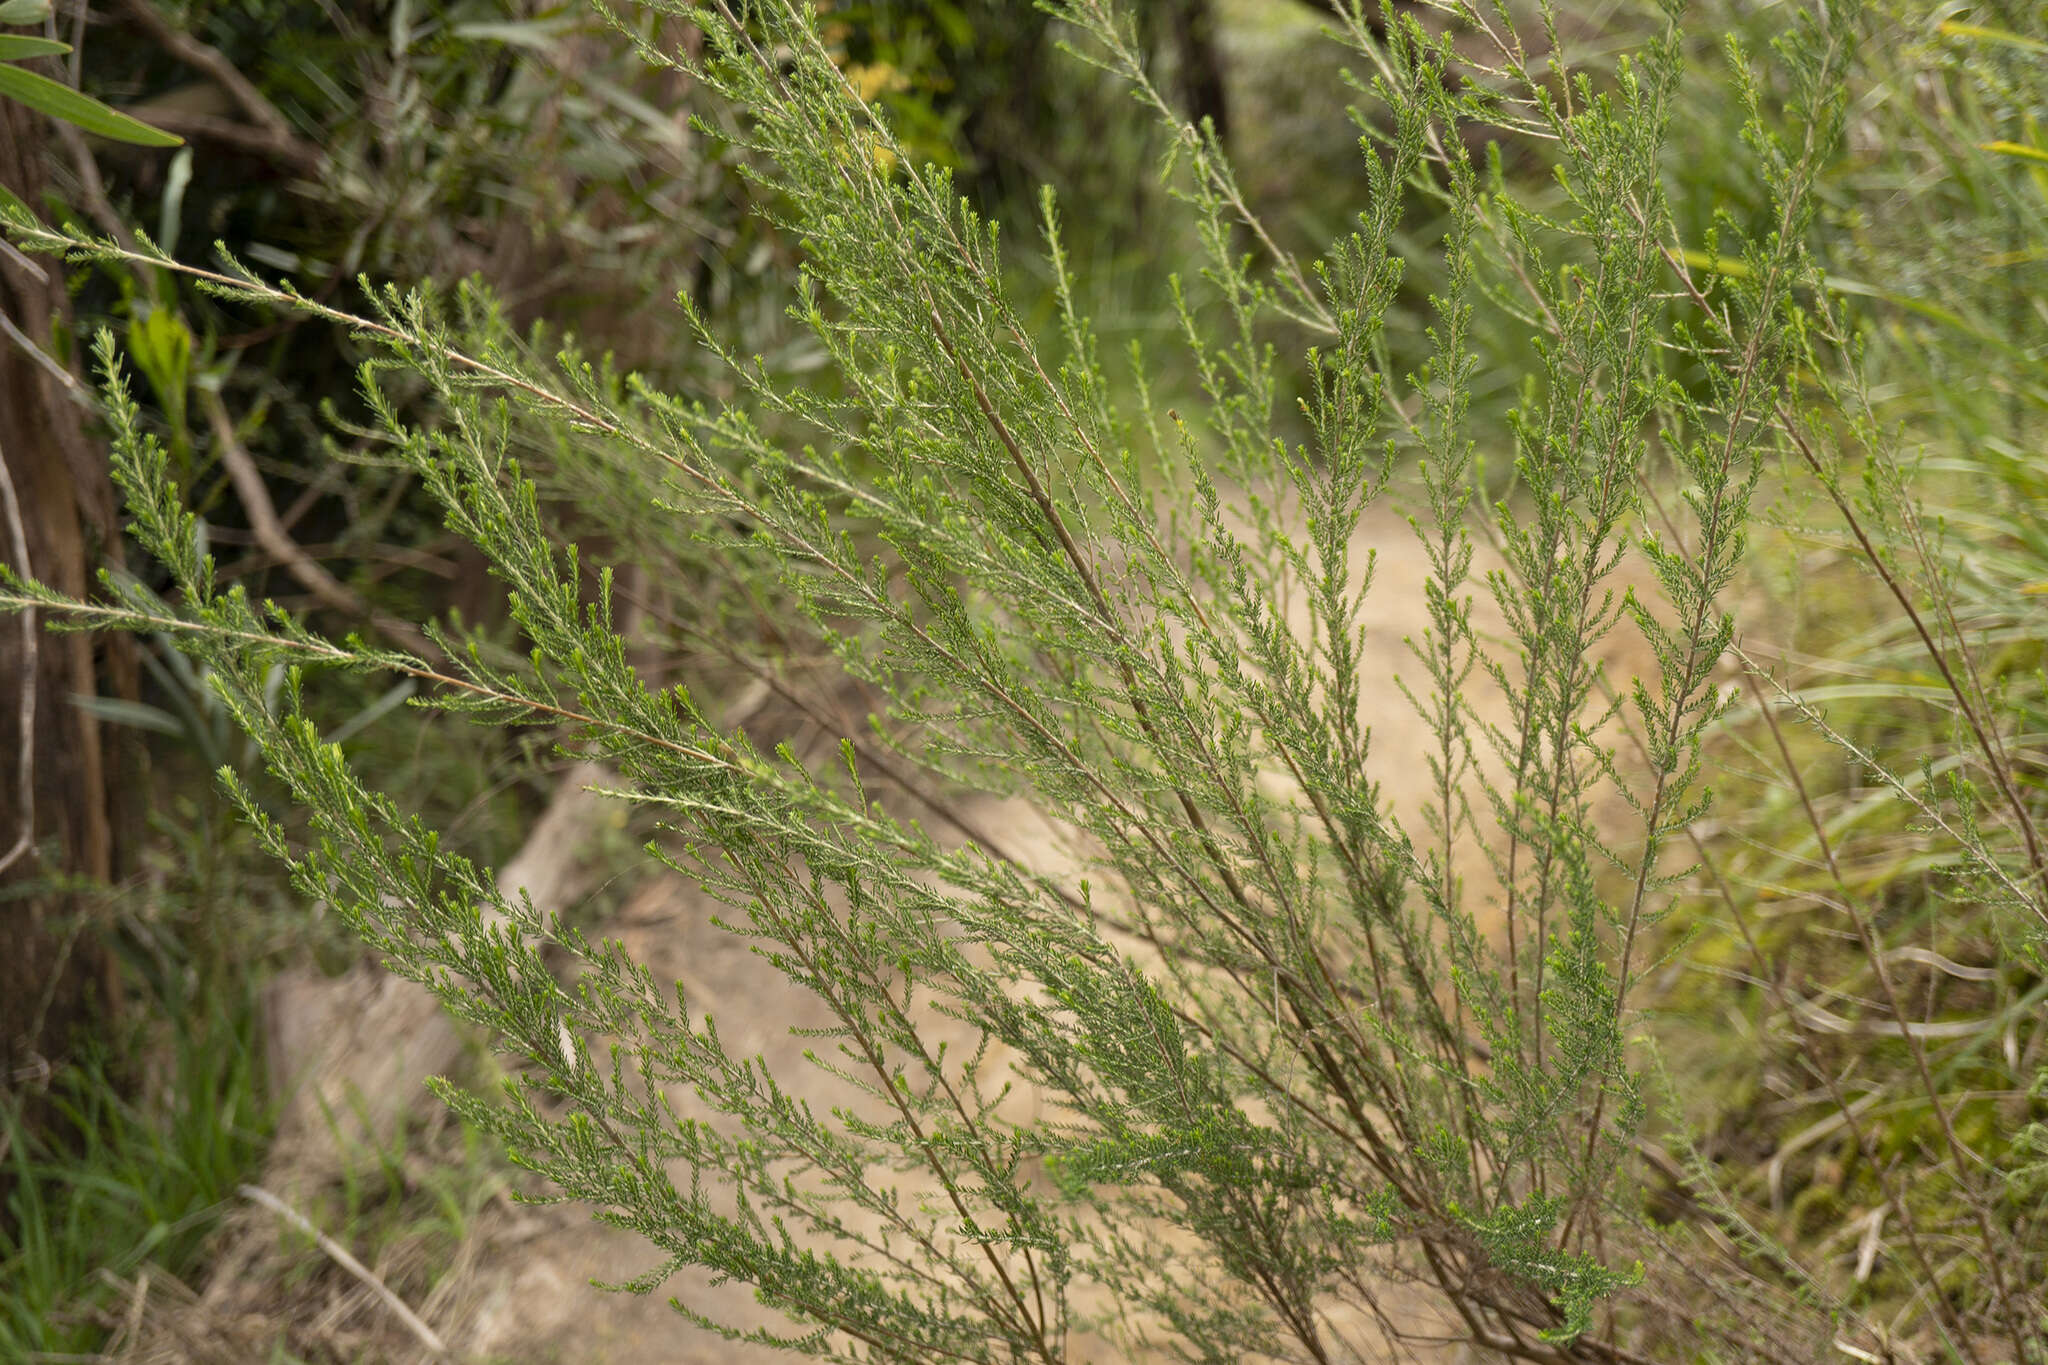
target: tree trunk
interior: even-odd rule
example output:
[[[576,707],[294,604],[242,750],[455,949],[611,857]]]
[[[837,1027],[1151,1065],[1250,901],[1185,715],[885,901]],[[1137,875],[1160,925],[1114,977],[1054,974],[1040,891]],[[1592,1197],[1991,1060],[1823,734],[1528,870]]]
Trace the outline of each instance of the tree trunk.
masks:
[[[1162,7],[1166,43],[1174,59],[1176,80],[1185,114],[1198,125],[1208,121],[1219,139],[1229,140],[1229,105],[1222,57],[1217,45],[1216,22],[1211,0],[1172,0]]]
[[[117,867],[117,826],[106,750],[97,721],[70,698],[96,695],[107,641],[93,635],[46,633],[26,641],[18,618],[0,617],[0,859],[26,831],[30,841],[0,873],[0,1093],[35,1084],[72,1045],[79,1028],[113,1006],[111,958],[88,920],[102,898],[88,888],[110,884]],[[114,499],[103,454],[86,434],[87,409],[47,355],[55,324],[68,308],[61,265],[48,258],[25,262],[0,253],[0,311],[19,335],[0,335],[0,457],[20,520],[0,515],[0,555],[19,572],[23,540],[31,575],[70,595],[86,595],[103,554],[119,544]],[[0,98],[0,184],[31,206],[40,204],[50,132],[38,115]],[[33,687],[33,723],[28,735],[21,733],[24,689]],[[25,750],[32,760],[25,804],[19,759]],[[132,671],[116,663],[114,672],[129,675],[117,691],[133,694]],[[39,358],[23,340],[45,350]]]

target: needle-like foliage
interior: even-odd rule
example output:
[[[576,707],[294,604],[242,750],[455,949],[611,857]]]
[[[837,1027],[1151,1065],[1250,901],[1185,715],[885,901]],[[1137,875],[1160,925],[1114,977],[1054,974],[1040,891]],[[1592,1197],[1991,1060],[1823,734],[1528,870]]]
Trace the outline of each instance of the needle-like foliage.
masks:
[[[1729,1211],[1695,1237],[1645,1218],[1638,1144],[1652,1098],[1630,1005],[1708,796],[1699,779],[1735,626],[1725,607],[1802,330],[1814,181],[1836,151],[1859,9],[1839,0],[1795,21],[1771,57],[1773,81],[1739,88],[1770,224],[1706,244],[1739,267],[1691,294],[1664,189],[1666,133],[1687,63],[1676,4],[1651,40],[1599,78],[1569,69],[1549,11],[1528,42],[1503,4],[1446,2],[1430,24],[1348,8],[1331,35],[1354,50],[1367,211],[1312,262],[1289,256],[1251,210],[1214,130],[1185,124],[1155,87],[1112,0],[1056,5],[1077,54],[1119,76],[1168,133],[1171,184],[1206,257],[1172,292],[1195,392],[1171,409],[1155,404],[1142,355],[1111,364],[1080,306],[1050,195],[1038,226],[1059,309],[1053,341],[1025,319],[996,233],[934,168],[912,164],[793,0],[652,0],[703,42],[657,48],[623,15],[618,31],[741,111],[747,157],[805,257],[796,310],[833,362],[830,382],[785,382],[730,354],[738,401],[697,404],[578,360],[532,365],[481,295],[375,294],[370,316],[346,315],[230,263],[199,277],[230,300],[313,313],[384,347],[361,378],[393,447],[502,578],[531,659],[511,669],[455,647],[447,664],[325,639],[217,581],[196,524],[103,341],[106,410],[136,538],[171,571],[179,599],[70,603],[18,582],[9,596],[81,624],[169,631],[196,654],[309,823],[300,839],[233,787],[273,853],[388,960],[527,1062],[500,1096],[440,1092],[556,1186],[660,1249],[642,1288],[689,1264],[750,1284],[788,1327],[743,1330],[679,1303],[702,1326],[841,1361],[1068,1361],[1084,1328],[1181,1360],[1350,1359],[1371,1334],[1446,1333],[1529,1360],[1817,1359],[1863,1326]],[[299,680],[331,668],[400,672],[483,724],[544,723],[619,774],[619,797],[657,813],[671,833],[649,848],[730,906],[731,926],[834,1020],[810,1054],[845,1098],[827,1111],[730,1043],[675,985],[500,892],[322,738]],[[660,471],[648,515],[692,527],[733,576],[784,602],[880,703],[825,765],[758,750],[690,689],[644,686],[613,619],[609,577],[559,547],[516,452],[535,428]],[[1392,496],[1422,543],[1428,628],[1410,640],[1367,629],[1372,508]],[[970,790],[1022,797],[1069,829],[1081,874],[1030,865],[974,821],[912,821],[904,772],[944,811]],[[1442,224],[1427,365],[1393,373],[1384,343],[1418,209]],[[1519,320],[1539,355],[1505,429],[1474,417],[1472,328],[1482,310]],[[1427,808],[1401,812],[1383,794],[1372,726],[1410,710],[1433,736]],[[395,369],[433,386],[438,418],[411,424],[380,396]],[[1541,195],[1476,146],[1512,141],[1552,177]],[[1366,694],[1367,659],[1405,654],[1406,696]],[[122,254],[10,216],[22,246]],[[1606,676],[1599,645],[1635,638],[1642,676]],[[1275,332],[1316,338],[1295,375],[1271,346]],[[1480,457],[1512,461],[1512,490],[1490,498]],[[263,680],[281,662],[292,680],[273,704]]]

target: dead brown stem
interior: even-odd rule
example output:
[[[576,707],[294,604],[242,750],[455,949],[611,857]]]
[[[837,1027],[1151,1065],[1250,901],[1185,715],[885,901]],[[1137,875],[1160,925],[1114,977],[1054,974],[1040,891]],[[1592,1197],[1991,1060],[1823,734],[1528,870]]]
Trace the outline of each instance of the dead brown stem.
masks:
[[[428,659],[441,657],[442,651],[412,623],[378,611],[317,563],[284,531],[256,463],[241,442],[223,402],[214,390],[202,388],[198,394],[216,438],[216,450],[248,517],[252,533],[258,544],[321,602],[351,617],[367,620],[409,652]]]

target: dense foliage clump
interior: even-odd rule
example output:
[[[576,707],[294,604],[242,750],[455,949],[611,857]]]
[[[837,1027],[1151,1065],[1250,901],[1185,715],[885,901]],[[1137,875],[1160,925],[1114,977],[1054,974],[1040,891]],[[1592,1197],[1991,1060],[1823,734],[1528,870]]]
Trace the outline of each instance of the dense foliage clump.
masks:
[[[1885,435],[1856,411],[1856,354],[1813,246],[1866,16],[1843,2],[1794,19],[1764,60],[1731,53],[1757,213],[1688,238],[1667,183],[1689,52],[1677,6],[1608,74],[1566,69],[1554,19],[1521,33],[1503,7],[1447,3],[1447,27],[1338,7],[1331,32],[1353,65],[1366,210],[1312,262],[1289,253],[1251,207],[1214,128],[1182,120],[1110,0],[1057,6],[1064,33],[1164,124],[1168,183],[1203,256],[1199,276],[1172,280],[1188,393],[1161,400],[1158,355],[1108,356],[1080,302],[1051,194],[1037,224],[1059,314],[1049,330],[1025,317],[998,231],[901,143],[801,4],[658,0],[671,28],[608,15],[640,51],[734,109],[737,159],[803,252],[795,311],[830,364],[795,381],[734,350],[685,295],[699,343],[723,360],[731,401],[692,401],[568,349],[544,363],[483,288],[379,292],[359,317],[225,260],[214,272],[8,214],[21,246],[179,270],[228,301],[322,317],[378,349],[360,376],[382,440],[504,582],[526,657],[506,659],[438,633],[414,653],[331,639],[221,583],[110,338],[98,350],[117,469],[137,538],[171,575],[173,605],[120,582],[88,604],[15,581],[6,599],[81,624],[166,632],[195,656],[308,825],[300,838],[227,774],[266,847],[388,960],[527,1061],[503,1094],[441,1093],[561,1190],[647,1237],[664,1257],[640,1288],[690,1264],[751,1284],[788,1326],[745,1330],[678,1304],[704,1326],[842,1360],[1067,1360],[1085,1331],[1198,1360],[1345,1358],[1368,1335],[1444,1334],[1525,1360],[2039,1358],[2045,1242],[1958,1133],[1870,916],[1844,911],[1886,990],[1862,1021],[1903,1041],[1900,1073],[1942,1120],[1926,1151],[1865,1151],[1917,1287],[1904,1339],[1848,1278],[1780,1243],[1675,1121],[1637,1010],[1680,894],[1718,875],[1702,847],[1704,746],[1736,698],[1737,589],[1766,473],[1789,453],[1853,514],[1841,461]],[[806,1104],[644,966],[515,899],[370,780],[311,714],[307,681],[326,669],[411,678],[425,702],[494,726],[547,724],[667,827],[649,849],[729,905],[731,926],[831,1016],[811,1056],[845,1094],[830,1111]],[[730,587],[695,627],[715,633],[731,603],[776,604],[786,656],[822,650],[876,702],[827,764],[758,749],[703,693],[643,683],[615,617],[611,577],[562,544],[521,455],[645,479],[636,514],[681,526]],[[1953,676],[1962,759],[1988,786],[1880,779],[1942,805],[1945,871],[1978,889],[2036,971],[2045,893],[2031,795],[1981,698]],[[1427,630],[1404,640],[1367,628],[1376,506],[1392,498],[1424,548]],[[1385,799],[1371,721],[1405,706],[1429,729],[1430,801],[1415,811]],[[1021,797],[1071,831],[1077,876],[1014,855],[973,796]],[[1473,403],[1478,327],[1534,333],[1512,410]],[[1390,313],[1428,307],[1427,354],[1407,373],[1389,358]],[[1403,698],[1363,694],[1367,657],[1413,651]],[[1851,1133],[1865,1109],[1828,1056],[1806,1053]],[[1941,1169],[1940,1204],[1915,1197],[1898,1163]],[[1812,1006],[1756,962],[1795,1032]],[[1313,337],[1297,374],[1282,368],[1273,335]],[[1644,661],[1631,677],[1599,663],[1617,637]],[[1427,303],[1403,290],[1412,263],[1429,268]]]

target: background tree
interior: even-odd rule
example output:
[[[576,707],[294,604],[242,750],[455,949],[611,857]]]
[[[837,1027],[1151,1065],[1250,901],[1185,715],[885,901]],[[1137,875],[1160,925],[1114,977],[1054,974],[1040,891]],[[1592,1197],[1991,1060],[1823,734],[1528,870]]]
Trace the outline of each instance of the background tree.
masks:
[[[47,1073],[52,1059],[67,1053],[74,1029],[118,1005],[107,948],[90,923],[99,892],[120,870],[131,812],[117,747],[107,743],[94,713],[71,704],[74,696],[133,695],[135,683],[129,644],[78,634],[38,637],[25,618],[0,635],[0,674],[9,698],[0,724],[0,751],[9,755],[0,801],[0,1051],[10,1086]],[[8,561],[84,597],[102,563],[119,562],[121,535],[102,445],[86,433],[91,406],[84,383],[54,353],[69,333],[69,307],[61,273],[12,252],[0,253],[0,315],[7,333],[0,351],[0,538]],[[15,100],[0,98],[0,190],[31,206],[43,201],[45,151],[57,138],[45,117]]]

